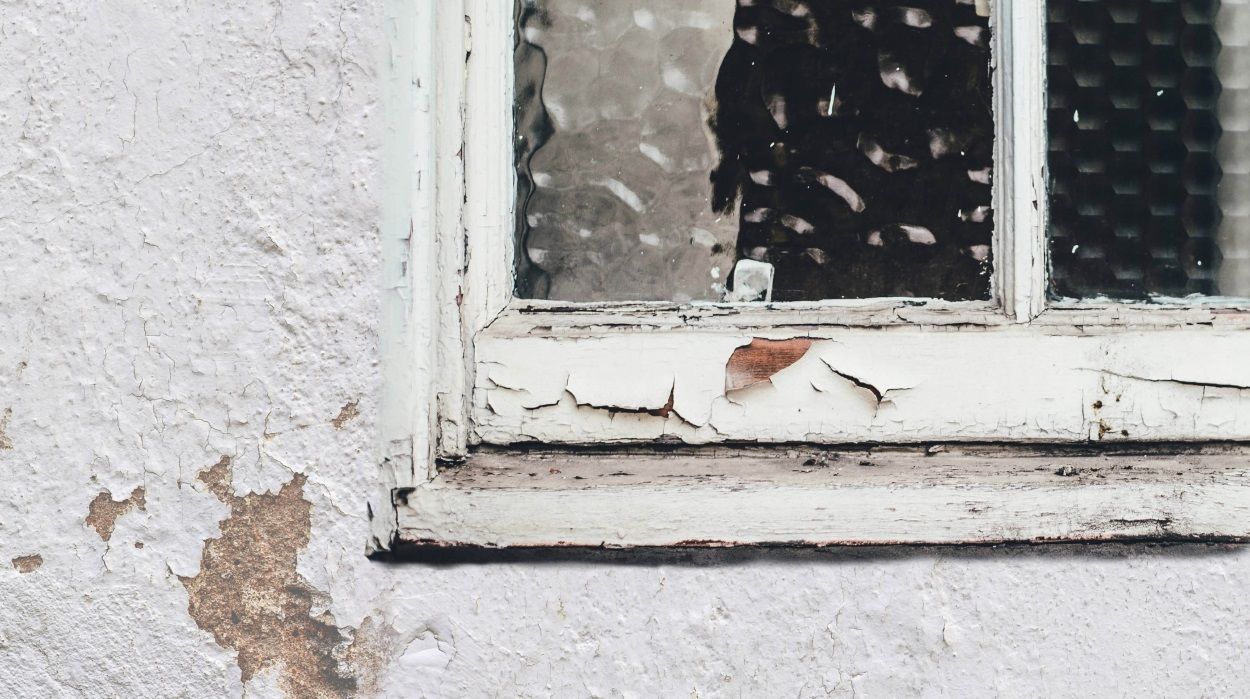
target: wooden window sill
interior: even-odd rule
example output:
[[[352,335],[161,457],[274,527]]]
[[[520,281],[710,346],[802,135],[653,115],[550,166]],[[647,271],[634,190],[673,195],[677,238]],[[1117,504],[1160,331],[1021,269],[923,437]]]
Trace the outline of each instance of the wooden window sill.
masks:
[[[951,445],[934,447],[821,449],[789,447],[480,451],[420,487],[396,490],[397,546],[510,548],[575,547],[629,548],[664,547],[931,545],[1112,541],[1250,541],[1250,448],[1233,445],[1120,445],[1110,450],[1089,446],[1016,447]]]

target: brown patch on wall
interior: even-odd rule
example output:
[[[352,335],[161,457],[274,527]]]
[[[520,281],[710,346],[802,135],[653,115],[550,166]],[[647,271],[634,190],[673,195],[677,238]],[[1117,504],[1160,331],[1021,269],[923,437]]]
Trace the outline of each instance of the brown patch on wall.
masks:
[[[740,390],[767,381],[774,375],[798,362],[808,351],[813,343],[811,339],[801,338],[782,340],[771,340],[755,338],[750,344],[736,349],[731,356],[726,368],[726,392]]]
[[[134,509],[144,510],[146,505],[145,498],[145,488],[141,486],[134,489],[126,499],[119,501],[113,500],[112,495],[108,490],[102,491],[89,504],[89,513],[84,523],[93,528],[105,542],[110,540],[117,521],[121,516]]]
[[[297,474],[275,494],[234,495],[231,486],[232,471],[229,457],[223,457],[216,465],[200,473],[198,478],[231,512],[220,524],[220,536],[205,542],[199,575],[180,579],[188,593],[188,611],[199,627],[211,633],[219,645],[236,651],[244,683],[266,668],[277,667],[283,693],[289,697],[344,697],[356,695],[358,682],[346,659],[348,639],[328,612],[313,614],[314,601],[323,594],[297,572],[297,557],[310,541],[312,505],[302,496],[307,477]]]
[[[357,630],[346,652],[346,661],[352,668],[358,679],[358,691],[361,696],[375,696],[381,693],[380,680],[391,659],[397,655],[406,644],[400,633],[391,625],[377,620],[372,617],[366,617]]]
[[[340,430],[349,422],[359,416],[359,401],[351,401],[343,406],[338,415],[330,421],[334,428]]]
[[[32,555],[20,556],[12,559],[12,564],[18,572],[24,574],[32,572],[42,566],[43,560],[41,554],[30,554]]]
[[[0,450],[9,450],[13,449],[13,442],[7,435],[7,428],[12,415],[12,407],[5,409],[2,415],[0,415]]]

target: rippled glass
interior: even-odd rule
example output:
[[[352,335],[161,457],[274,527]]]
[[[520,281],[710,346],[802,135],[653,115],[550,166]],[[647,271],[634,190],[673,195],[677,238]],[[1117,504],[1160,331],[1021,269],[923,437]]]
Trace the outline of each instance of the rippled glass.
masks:
[[[1250,158],[1246,158],[1250,126],[1250,7],[1245,0],[1049,0],[1048,7],[1052,294],[1059,297],[1138,299],[1161,297],[1250,296]]]
[[[521,0],[517,13],[518,292],[522,297],[583,301],[668,300],[792,301],[890,296],[989,299],[993,222],[991,189],[994,131],[989,64],[989,23],[974,0],[853,1],[849,0]]]

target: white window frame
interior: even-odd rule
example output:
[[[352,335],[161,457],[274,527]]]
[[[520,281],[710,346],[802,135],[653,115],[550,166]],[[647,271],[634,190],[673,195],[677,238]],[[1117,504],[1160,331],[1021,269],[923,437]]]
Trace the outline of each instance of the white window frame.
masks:
[[[1239,407],[1250,380],[1250,316],[1233,301],[1136,304],[1046,299],[1045,1],[995,0],[996,213],[994,303],[899,299],[764,305],[555,303],[513,299],[513,3],[502,0],[441,0],[412,7],[393,2],[384,166],[384,376],[382,438],[386,501],[378,503],[373,546],[670,546],[674,545],[944,543],[1197,537],[1240,540],[1250,535],[1250,470],[1238,441],[1250,439],[1250,410]],[[738,372],[738,351],[755,343],[767,360],[770,347],[806,348],[752,385],[727,392],[727,373]],[[1147,445],[1110,451],[1089,445]],[[853,445],[830,451],[811,444]]]

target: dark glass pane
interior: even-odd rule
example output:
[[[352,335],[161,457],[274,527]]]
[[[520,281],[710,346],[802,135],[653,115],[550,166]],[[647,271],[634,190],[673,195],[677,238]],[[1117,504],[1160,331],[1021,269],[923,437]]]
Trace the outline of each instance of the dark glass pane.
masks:
[[[911,0],[905,3],[840,0],[522,0],[518,7],[517,86],[518,172],[518,291],[523,297],[571,300],[756,300],[730,273],[737,265],[770,270],[773,301],[909,296],[966,300],[989,299],[993,221],[991,186],[994,135],[988,23],[971,0]]]
[[[1059,297],[1142,299],[1154,296],[1245,295],[1250,291],[1250,253],[1244,241],[1248,186],[1243,136],[1247,130],[1244,91],[1250,84],[1247,69],[1248,6],[1243,3],[1184,0],[1049,0],[1049,101],[1052,293]]]

